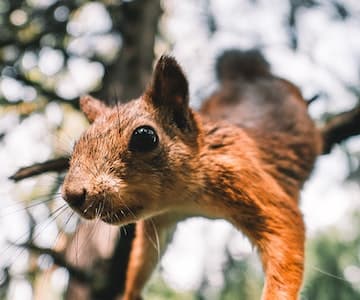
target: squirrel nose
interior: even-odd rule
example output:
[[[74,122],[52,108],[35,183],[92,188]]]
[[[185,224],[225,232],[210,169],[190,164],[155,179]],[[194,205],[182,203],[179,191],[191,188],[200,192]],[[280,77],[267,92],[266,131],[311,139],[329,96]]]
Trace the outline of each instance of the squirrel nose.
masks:
[[[69,204],[70,205],[74,207],[80,207],[85,203],[86,197],[87,192],[85,188],[77,190],[66,190],[64,194],[63,192],[63,197]]]

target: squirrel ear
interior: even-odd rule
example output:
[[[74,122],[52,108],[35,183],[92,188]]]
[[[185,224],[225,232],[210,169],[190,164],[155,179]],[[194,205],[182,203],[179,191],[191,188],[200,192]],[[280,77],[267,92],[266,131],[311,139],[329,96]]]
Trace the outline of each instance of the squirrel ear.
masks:
[[[179,128],[183,128],[187,126],[187,123],[189,111],[188,107],[189,101],[188,82],[181,68],[173,57],[164,55],[163,54],[157,63],[153,75],[152,82],[146,92],[146,99],[151,102],[156,107],[160,109],[164,109],[169,113],[173,113],[173,119]]]
[[[80,98],[80,107],[90,123],[91,123],[100,115],[106,112],[109,108],[101,101],[89,95],[85,95]]]

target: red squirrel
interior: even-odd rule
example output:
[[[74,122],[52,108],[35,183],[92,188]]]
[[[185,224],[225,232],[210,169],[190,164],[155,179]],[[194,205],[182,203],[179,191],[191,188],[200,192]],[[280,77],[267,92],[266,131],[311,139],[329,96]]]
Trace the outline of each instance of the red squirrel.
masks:
[[[122,225],[136,221],[136,235],[133,243],[128,266],[124,300],[141,299],[142,290],[167,245],[177,222],[191,216],[200,216],[225,219],[246,234],[259,253],[265,275],[265,282],[262,295],[262,300],[297,300],[303,277],[305,232],[303,218],[298,206],[300,189],[312,170],[315,159],[321,150],[320,136],[307,111],[307,105],[297,87],[285,80],[272,75],[268,64],[257,50],[244,51],[228,50],[218,59],[216,67],[220,85],[217,91],[206,100],[198,113],[190,108],[188,81],[181,68],[173,57],[163,55],[156,64],[151,82],[140,98],[110,108],[90,95],[80,98],[80,106],[91,125],[75,144],[68,172],[62,187],[62,196],[73,209],[86,219],[98,218],[108,223]]]

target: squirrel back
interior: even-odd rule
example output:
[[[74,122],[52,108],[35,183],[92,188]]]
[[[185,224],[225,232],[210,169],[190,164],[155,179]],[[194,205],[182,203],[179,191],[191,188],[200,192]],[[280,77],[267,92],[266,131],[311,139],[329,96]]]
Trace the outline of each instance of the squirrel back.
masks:
[[[272,175],[289,194],[297,198],[297,194],[302,185],[311,172],[314,161],[321,149],[320,136],[307,111],[307,104],[303,98],[299,89],[293,84],[286,80],[273,75],[270,71],[270,65],[258,50],[243,51],[239,50],[227,50],[218,59],[216,65],[217,76],[220,82],[219,89],[204,102],[200,112],[212,120],[224,120],[243,128],[256,142],[265,166]]]

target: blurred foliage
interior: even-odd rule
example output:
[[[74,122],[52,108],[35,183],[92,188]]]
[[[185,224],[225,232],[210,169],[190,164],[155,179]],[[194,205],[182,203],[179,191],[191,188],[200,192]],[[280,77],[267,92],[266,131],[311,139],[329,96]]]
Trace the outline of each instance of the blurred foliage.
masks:
[[[341,230],[337,228],[330,228],[317,236],[308,242],[308,248],[307,275],[303,290],[302,299],[308,299],[331,300],[342,299],[347,300],[360,299],[360,219],[360,215],[356,212],[348,221],[349,228]]]
[[[47,1],[33,0],[29,1],[15,0],[1,0],[0,5],[0,77],[2,81],[7,80],[7,84],[12,84],[12,89],[18,89],[18,93],[4,92],[4,89],[0,89],[0,104],[13,104],[25,102],[66,101],[76,106],[76,102],[68,100],[75,100],[81,94],[101,88],[101,76],[86,85],[70,91],[64,92],[61,86],[65,80],[69,80],[69,69],[76,59],[90,67],[91,62],[98,70],[101,75],[101,66],[107,66],[112,63],[118,53],[121,40],[121,33],[122,11],[123,5],[122,1],[89,1],[81,0],[71,1],[63,0]],[[79,24],[84,21],[83,12],[97,9],[101,14],[94,14],[92,18],[103,18],[92,22],[88,18],[84,24]],[[31,109],[36,110],[40,108],[33,105]],[[20,110],[32,111],[19,106]],[[76,87],[76,79],[72,83]]]
[[[355,212],[348,222],[349,228],[342,229],[331,227],[308,240],[307,247],[307,254],[306,271],[304,283],[301,295],[301,300],[351,300],[360,299],[360,214]],[[146,295],[148,299],[191,300],[213,299],[226,300],[234,300],[238,299],[247,300],[260,299],[261,291],[263,283],[263,277],[259,269],[259,265],[253,262],[253,258],[240,260],[232,257],[228,253],[228,259],[223,269],[224,284],[220,289],[209,286],[206,283],[202,285],[200,290],[196,292],[180,293],[167,286],[159,275],[155,275],[150,283]]]
[[[148,287],[146,291],[146,295],[147,299],[152,300],[195,300],[197,299],[196,295],[192,292],[191,291],[187,292],[180,292],[175,290],[168,286],[160,275],[159,273],[155,273],[150,282]]]

